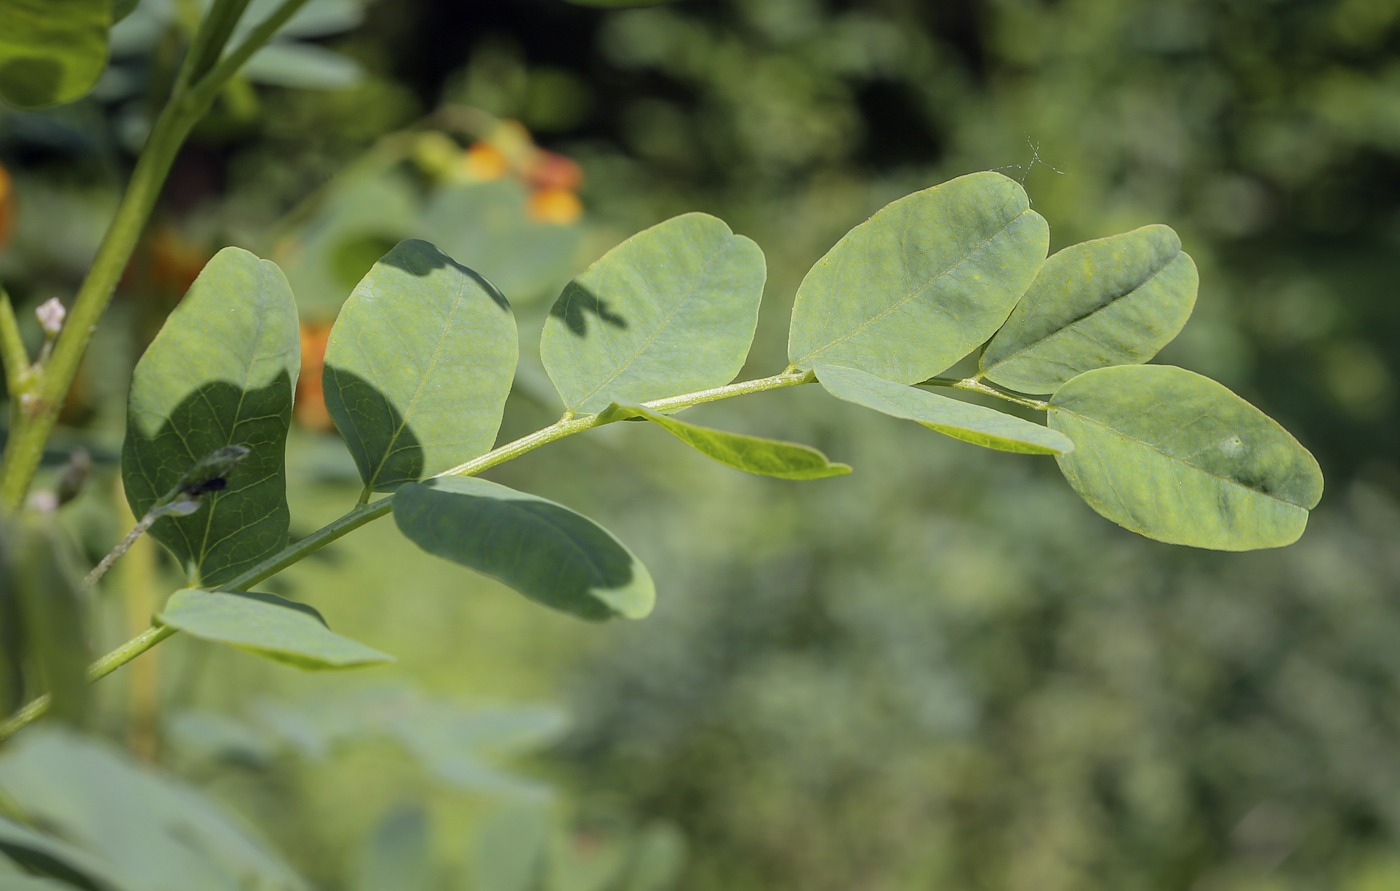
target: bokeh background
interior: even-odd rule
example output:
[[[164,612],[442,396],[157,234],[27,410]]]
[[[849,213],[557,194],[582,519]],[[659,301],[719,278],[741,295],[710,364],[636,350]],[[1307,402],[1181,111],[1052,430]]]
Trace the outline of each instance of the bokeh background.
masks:
[[[306,365],[290,452],[294,535],[307,533],[355,502],[355,471],[319,405],[315,369],[338,304],[376,257],[402,237],[425,236],[502,287],[521,320],[523,362],[501,436],[510,439],[555,420],[559,408],[533,354],[543,315],[564,281],[625,236],[681,211],[706,210],[763,246],[771,273],[747,377],[782,370],[790,299],[805,270],[848,229],[893,198],[967,172],[996,168],[1022,181],[1059,247],[1158,221],[1173,226],[1202,270],[1196,316],[1158,359],[1214,376],[1279,420],[1320,458],[1329,488],[1301,542],[1251,555],[1199,552],[1145,541],[1104,521],[1076,499],[1049,459],[987,452],[796,388],[694,409],[697,422],[809,443],[856,467],[852,476],[804,484],[744,476],[692,454],[659,430],[620,424],[534,452],[491,476],[590,513],[628,542],[657,576],[660,606],[642,623],[587,626],[418,552],[384,522],[342,540],[267,586],[320,608],[337,630],[399,657],[393,667],[321,677],[178,638],[101,685],[101,730],[239,812],[317,886],[328,889],[962,891],[1381,891],[1400,887],[1400,297],[1400,2],[1385,0],[687,0],[640,9],[590,9],[555,0],[312,0],[315,12],[226,91],[183,153],[65,411],[51,466],[83,444],[99,471],[62,519],[95,560],[124,532],[115,466],[130,367],[209,255],[233,243],[282,263],[302,305]],[[0,275],[21,309],[74,292],[178,58],[181,3],[145,0],[114,36],[114,63],[91,98],[45,113],[0,112]],[[95,603],[99,649],[126,639],[177,585],[173,566],[148,543],[129,555]]]

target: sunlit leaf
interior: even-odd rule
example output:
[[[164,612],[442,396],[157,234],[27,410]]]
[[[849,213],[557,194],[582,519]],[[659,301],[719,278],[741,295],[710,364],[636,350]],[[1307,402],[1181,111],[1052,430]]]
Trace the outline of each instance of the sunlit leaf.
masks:
[[[614,404],[612,411],[621,417],[640,417],[655,423],[698,451],[719,462],[750,473],[794,480],[808,480],[850,474],[850,465],[830,462],[820,451],[804,445],[720,431],[684,422],[652,410],[640,404],[623,402]]]
[[[1140,364],[1150,359],[1180,331],[1190,315],[1196,298],[1198,276],[1193,260],[1181,250],[1179,237],[1167,226],[1155,225],[1069,247],[1050,256],[1007,322],[988,345],[980,360],[983,375],[996,383],[1025,393],[1048,393],[1080,373],[1104,366]]]
[[[277,661],[285,662],[306,669],[340,669],[392,662],[394,658],[331,632],[318,612],[309,606],[262,593],[184,589],[173,593],[157,619],[164,624],[206,641],[231,645]]]
[[[90,91],[106,67],[108,54],[108,31],[113,21],[112,0],[0,0],[0,100],[19,108],[32,109],[75,100]]]
[[[298,891],[307,885],[268,847],[255,839],[213,803],[192,788],[129,760],[124,754],[90,738],[42,727],[26,731],[0,757],[0,788],[40,825],[91,853],[90,860],[74,864],[84,876],[100,868],[94,887],[138,891],[190,891],[194,889],[256,888],[271,891]],[[8,846],[15,833],[10,826],[0,826],[0,846]],[[71,862],[66,849],[50,849],[64,860]]]
[[[754,334],[766,272],[762,251],[750,239],[735,235],[722,221],[702,213],[688,213],[642,231],[613,249],[565,287],[546,322],[541,345],[542,360],[568,411],[587,415],[604,409],[616,398],[640,402],[721,385],[730,382],[742,367]]]
[[[818,364],[850,366],[898,383],[912,384],[938,374],[985,341],[1000,327],[1035,276],[1048,250],[1048,226],[1032,209],[1020,184],[997,173],[985,172],[964,176],[895,201],[849,232],[807,273],[797,293],[789,339],[789,359],[796,367],[806,369]]]
[[[345,304],[331,334],[325,357],[323,388],[327,408],[355,460],[366,486],[378,491],[389,491],[485,453],[494,443],[517,361],[518,343],[514,318],[504,297],[480,275],[460,265],[425,241],[405,240],[374,265]]]
[[[1192,372],[1169,366],[1120,366],[1085,372],[1059,389],[1051,399],[1049,424],[1075,441],[1076,451],[1057,460],[1069,484],[1099,513],[1134,532],[1169,543],[1224,550],[1244,550],[1288,545],[1303,533],[1309,511],[1322,497],[1323,479],[1316,460],[1285,429],[1220,384]]]
[[[473,477],[445,477],[403,487],[394,497],[394,516],[401,531],[424,550],[489,575],[537,602],[593,621],[614,617],[641,618],[650,613],[655,599],[654,585],[647,569],[626,546],[597,524],[570,509],[538,497]]]
[[[990,408],[971,404],[920,389],[892,382],[853,368],[819,365],[816,370],[819,381],[827,391],[838,398],[895,417],[914,421],[948,436],[992,449],[1031,454],[1063,454],[1074,450],[1074,444],[1064,435],[1046,427]]]
[[[203,506],[191,516],[161,518],[149,533],[169,548],[196,583],[216,587],[285,546],[289,519],[284,456],[295,382],[300,367],[300,340],[296,308],[286,280],[276,265],[237,248],[226,248],[211,259],[136,366],[130,390],[127,431],[122,453],[122,479],[133,514],[140,518],[201,459],[228,445],[246,445],[251,451],[228,477],[225,488],[203,495]]]

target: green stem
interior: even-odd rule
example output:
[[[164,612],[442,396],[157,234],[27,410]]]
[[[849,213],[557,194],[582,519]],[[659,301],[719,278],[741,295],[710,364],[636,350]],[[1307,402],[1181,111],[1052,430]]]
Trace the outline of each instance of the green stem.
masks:
[[[285,0],[275,11],[255,27],[237,47],[225,55],[189,92],[193,102],[208,106],[223,87],[256,52],[261,49],[309,0]]]
[[[249,0],[218,0],[201,24],[177,82],[177,88],[152,129],[115,216],[109,226],[42,373],[38,404],[12,433],[0,466],[0,507],[14,509],[22,503],[55,422],[93,334],[148,219],[178,151],[195,123],[202,117],[226,81],[308,0],[286,0],[274,13],[256,27],[243,42],[196,81],[194,77],[205,62],[218,57]]]
[[[922,382],[919,386],[933,386],[951,388],[988,395],[1025,407],[1041,411],[1047,411],[1050,405],[1046,402],[1020,396],[983,383],[975,378],[960,379],[935,377]]]
[[[392,512],[393,493],[377,501],[358,505],[341,517],[288,547],[221,586],[222,590],[247,589],[273,576],[341,537]],[[437,477],[474,475],[516,458],[544,445],[618,420],[603,413],[578,417],[566,417],[551,425],[441,473]],[[700,404],[737,396],[815,382],[813,372],[789,370],[777,375],[642,403],[655,411],[670,413]],[[165,626],[154,626],[96,661],[89,667],[89,680],[98,680],[176,633],[175,629]],[[0,741],[41,717],[49,708],[49,697],[45,695],[32,701],[0,726]]]
[[[17,399],[22,374],[28,368],[29,362],[27,352],[20,335],[16,318],[8,293],[0,285],[0,357],[3,361],[5,379],[11,399]]]

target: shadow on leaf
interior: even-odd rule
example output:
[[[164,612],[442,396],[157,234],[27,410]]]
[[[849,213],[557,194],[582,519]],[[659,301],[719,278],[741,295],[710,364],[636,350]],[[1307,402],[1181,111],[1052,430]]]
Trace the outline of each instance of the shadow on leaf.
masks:
[[[591,291],[572,281],[565,289],[550,311],[550,315],[559,319],[567,326],[571,333],[579,337],[586,337],[589,315],[594,316],[601,322],[619,329],[625,329],[629,326],[623,317],[610,309],[608,303]]]
[[[355,418],[355,423],[340,431],[363,479],[377,492],[392,491],[406,483],[418,481],[424,475],[425,451],[405,417],[379,388],[352,372],[327,364],[323,372],[325,400],[333,418],[342,412]]]
[[[285,447],[291,411],[291,378],[284,370],[266,387],[246,390],[224,380],[206,384],[188,393],[151,436],[139,416],[130,417],[122,455],[122,479],[133,515],[140,517],[177,484],[196,463],[217,450],[234,444],[249,447],[250,453],[229,473],[224,488],[204,494],[202,508],[189,516],[164,516],[151,527],[150,534],[173,552],[182,566],[195,566],[202,584],[216,587],[286,546],[290,513],[286,502]]]
[[[511,312],[508,301],[500,291],[476,271],[457,262],[429,242],[418,239],[409,239],[401,242],[378,261],[384,264],[393,266],[415,276],[426,277],[435,270],[451,266],[479,284],[495,303],[507,313]]]

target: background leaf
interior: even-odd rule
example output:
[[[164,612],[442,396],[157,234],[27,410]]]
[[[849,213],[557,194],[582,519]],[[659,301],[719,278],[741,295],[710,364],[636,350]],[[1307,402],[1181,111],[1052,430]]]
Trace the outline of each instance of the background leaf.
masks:
[[[1081,372],[1104,366],[1142,364],[1150,359],[1182,330],[1194,306],[1199,278],[1193,260],[1181,250],[1179,237],[1167,226],[1155,225],[1069,247],[1049,257],[1019,304],[980,357],[980,366],[986,378],[1011,389],[1033,394],[1049,393]]]
[[[766,272],[763,254],[753,241],[733,234],[723,221],[702,213],[687,213],[642,231],[606,254],[566,286],[545,323],[540,356],[568,411],[587,415],[606,408],[615,399],[643,401],[726,384],[740,371],[753,338]]]
[[[432,891],[434,884],[427,814],[418,805],[406,805],[394,809],[379,824],[361,850],[359,860],[351,884],[352,891]]]
[[[964,402],[920,389],[891,382],[853,368],[819,365],[816,369],[819,382],[834,397],[895,417],[915,421],[933,430],[963,441],[998,450],[1034,454],[1063,454],[1074,450],[1074,444],[1062,434],[1043,426],[997,410]]]
[[[1069,484],[1100,514],[1135,532],[1168,543],[1223,550],[1244,550],[1288,545],[1303,533],[1309,511],[1322,497],[1323,479],[1316,461],[1285,429],[1220,384],[1192,372],[1169,366],[1121,366],[1090,371],[1069,382],[1052,396],[1049,423],[1075,440],[1076,452],[1057,459]]]
[[[90,91],[106,67],[108,54],[108,30],[114,21],[111,0],[0,0],[0,99],[18,108],[32,109],[75,100]]]
[[[820,451],[804,445],[720,431],[680,421],[636,403],[614,403],[615,409],[622,417],[640,417],[655,423],[698,451],[723,464],[749,473],[793,480],[808,480],[850,474],[850,465],[830,462]]]
[[[352,668],[395,661],[392,657],[330,631],[320,614],[310,606],[263,593],[215,591],[188,588],[173,593],[157,618],[160,622],[206,641],[231,645],[271,659],[314,670]]]
[[[497,579],[535,601],[595,622],[613,617],[642,618],[652,610],[655,597],[654,584],[645,566],[618,539],[589,519],[559,504],[473,477],[445,477],[403,487],[394,497],[394,516],[401,531],[422,549]]]
[[[363,81],[364,71],[358,63],[346,56],[316,45],[284,40],[270,43],[253,55],[241,70],[241,74],[253,82],[297,89],[342,89],[354,86]]]
[[[105,745],[71,733],[36,727],[18,738],[0,760],[0,787],[41,824],[92,853],[94,861],[109,861],[117,868],[102,871],[100,884],[145,891],[186,891],[196,888],[257,888],[279,891],[306,888],[305,884],[282,860],[194,790],[135,763]],[[87,864],[74,864],[87,873]]]
[[[87,667],[90,659],[82,597],[60,553],[62,544],[55,529],[45,527],[40,520],[20,518],[10,527],[11,556],[26,644],[43,679],[45,689],[52,697],[52,714],[73,724],[81,724],[89,702]]]
[[[807,274],[797,291],[789,339],[789,359],[799,369],[821,364],[850,366],[899,383],[912,384],[938,374],[985,341],[1000,327],[1039,269],[1048,248],[1048,225],[1031,209],[1022,186],[998,173],[984,172],[964,176],[894,201],[845,235]]]
[[[412,234],[420,235],[483,274],[517,306],[559,293],[558,289],[578,267],[572,263],[581,239],[582,227],[537,221],[526,214],[529,191],[513,178],[476,183],[458,183],[441,187],[432,193]]]
[[[296,308],[286,280],[276,265],[230,246],[210,260],[135,367],[129,396],[127,433],[122,452],[122,481],[134,516],[141,517],[200,459],[227,445],[245,445],[252,450],[230,475],[225,490],[205,494],[199,511],[187,517],[164,517],[151,526],[150,534],[172,551],[198,584],[217,586],[285,546],[290,515],[286,499],[285,444],[291,414],[293,389],[300,365],[300,342]]]
[[[366,486],[377,491],[389,491],[485,453],[493,446],[518,359],[518,342],[514,318],[504,297],[486,280],[425,241],[407,239],[376,263],[348,299],[333,329],[326,352],[323,383],[326,406],[351,451]]]

